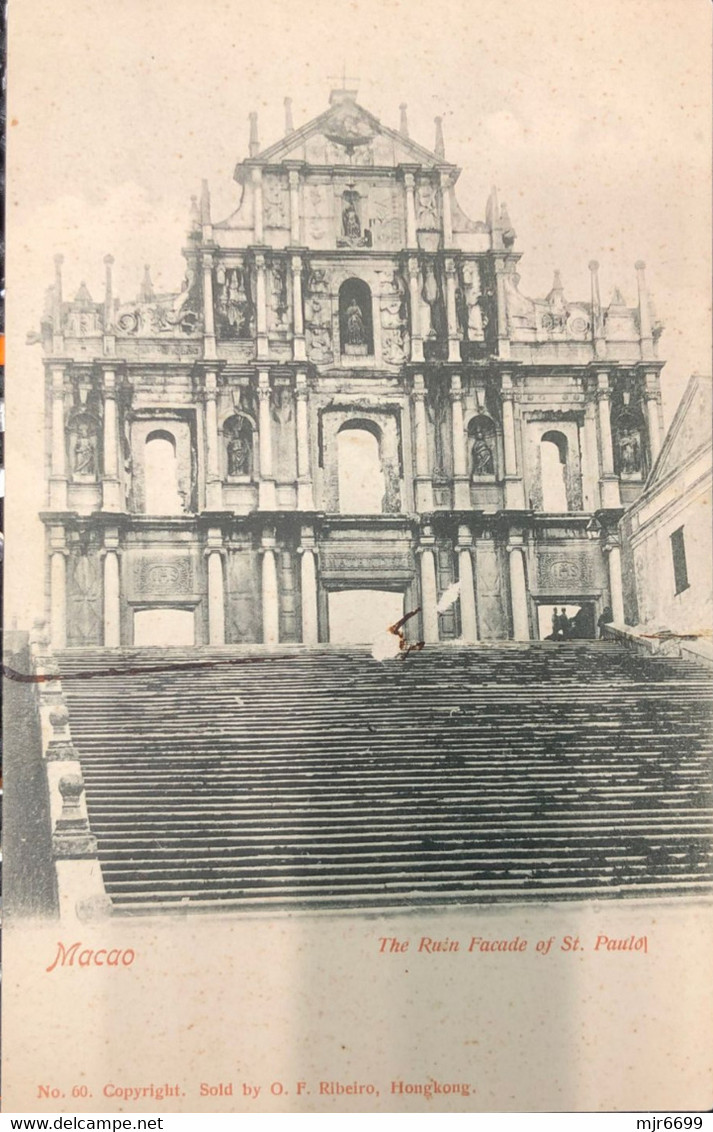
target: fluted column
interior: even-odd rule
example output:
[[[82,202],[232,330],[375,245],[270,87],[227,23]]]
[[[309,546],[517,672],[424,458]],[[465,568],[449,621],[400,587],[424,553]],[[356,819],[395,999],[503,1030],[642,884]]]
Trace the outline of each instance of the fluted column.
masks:
[[[218,447],[217,394],[217,377],[215,371],[207,371],[205,375],[205,427],[206,449],[206,505],[209,510],[219,510],[222,506],[222,491]]]
[[[52,366],[51,371],[52,422],[51,473],[49,499],[50,507],[55,510],[67,510],[67,477],[66,456],[65,401],[64,367],[60,366]]]
[[[620,506],[619,482],[614,473],[613,450],[611,426],[609,378],[607,372],[598,372],[597,377],[597,392],[599,417],[600,486],[601,502],[602,508],[616,508]]]
[[[300,175],[298,170],[294,169],[290,169],[288,173],[289,189],[290,215],[290,243],[295,246],[300,244]]]
[[[454,505],[457,510],[466,510],[470,508],[470,489],[467,474],[467,466],[464,423],[462,399],[462,383],[459,375],[452,375],[450,396],[451,400],[452,440],[454,479]]]
[[[596,405],[589,400],[585,407],[583,431],[584,464],[583,468],[584,488],[584,510],[595,511],[600,506],[597,449]]]
[[[299,550],[300,558],[302,643],[308,646],[315,646],[318,642],[318,613],[317,590],[316,553],[314,535],[311,529],[304,528],[302,532],[302,544]]]
[[[508,331],[507,302],[505,288],[505,277],[504,273],[505,261],[502,257],[495,257],[497,308],[498,353],[501,358],[510,358],[510,343]]]
[[[608,559],[608,571],[611,606],[614,625],[621,625],[625,624],[621,562],[621,552],[618,544],[612,543],[604,548]]]
[[[263,644],[273,647],[279,643],[279,605],[276,562],[276,546],[274,533],[265,533],[263,537],[263,543],[261,551],[262,560],[261,583]]]
[[[253,208],[254,222],[253,226],[255,243],[259,245],[263,243],[264,237],[262,172],[262,168],[253,168],[252,172],[253,194]]]
[[[256,313],[257,335],[257,359],[264,359],[268,357],[267,305],[266,278],[266,261],[263,253],[256,253],[255,257],[256,275]]]
[[[54,544],[50,559],[50,600],[51,616],[50,621],[52,649],[63,649],[66,645],[67,609],[66,582],[66,562],[67,552],[66,548],[57,545],[57,540],[53,539]]]
[[[121,643],[120,620],[120,567],[118,554],[116,549],[107,549],[104,556],[103,571],[104,607],[103,611],[104,619],[104,646],[109,647],[119,647]]]
[[[223,645],[225,641],[225,606],[223,565],[222,556],[219,550],[210,548],[207,555],[209,645]]]
[[[118,511],[123,509],[118,471],[118,441],[116,391],[116,375],[112,369],[105,369],[103,376],[104,395],[103,422],[103,466],[102,503],[104,511]]]
[[[437,589],[435,559],[435,540],[432,534],[424,533],[421,538],[421,544],[418,549],[420,561],[421,615],[423,639],[426,643],[437,643],[439,639],[437,604]]]
[[[216,357],[215,329],[214,320],[213,282],[212,277],[213,258],[211,253],[204,253],[202,258],[203,278],[204,358],[211,359]]]
[[[259,507],[264,510],[274,510],[276,506],[276,493],[273,469],[272,429],[270,397],[271,397],[269,374],[268,370],[260,370],[259,375],[258,393],[259,401],[259,446],[260,462]]]
[[[302,291],[302,258],[298,254],[291,257],[293,309],[293,357],[297,362],[306,360]]]
[[[522,509],[524,505],[524,495],[522,481],[519,475],[518,467],[514,411],[514,391],[510,374],[503,374],[501,391],[505,474],[505,504],[507,509]]]
[[[314,498],[310,459],[309,438],[309,410],[307,377],[305,372],[298,372],[296,376],[296,386],[295,395],[296,399],[297,463],[298,480],[297,491],[298,495],[297,504],[298,510],[314,510]]]
[[[416,471],[415,494],[416,510],[420,513],[430,513],[433,509],[433,489],[429,468],[427,420],[425,402],[425,383],[423,374],[415,374],[413,381],[413,392],[415,431],[415,451]]]
[[[415,185],[415,178],[413,173],[408,172],[404,174],[404,179],[406,202],[407,249],[415,249],[417,246],[416,220],[414,191]]]
[[[458,545],[458,568],[460,588],[461,637],[464,643],[475,643],[478,639],[476,603],[473,567],[472,550],[472,537],[468,527],[462,526],[459,528]]]
[[[453,246],[452,210],[451,203],[451,174],[441,170],[440,177],[443,231],[443,235],[444,247],[447,249]]]
[[[456,305],[456,278],[455,261],[448,257],[445,261],[446,287],[446,301],[448,332],[448,359],[451,363],[460,361],[460,345]]]
[[[408,263],[411,322],[410,330],[411,350],[411,362],[423,361],[423,338],[421,322],[421,305],[418,261],[416,257],[410,257]]]
[[[513,640],[528,640],[530,636],[524,558],[525,549],[523,545],[517,544],[508,545],[511,607],[512,616]]]

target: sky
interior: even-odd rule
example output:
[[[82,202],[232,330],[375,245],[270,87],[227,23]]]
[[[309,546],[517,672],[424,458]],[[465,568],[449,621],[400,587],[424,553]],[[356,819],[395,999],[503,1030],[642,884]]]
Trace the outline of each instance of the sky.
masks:
[[[291,0],[199,0],[123,0],[117,5],[101,0],[24,0],[10,9],[8,204],[8,610],[23,623],[38,607],[42,575],[42,533],[35,514],[43,506],[41,354],[24,339],[37,326],[56,251],[64,253],[64,293],[71,299],[82,281],[101,299],[105,253],[115,255],[115,293],[126,301],[136,295],[147,262],[157,290],[179,290],[190,196],[209,180],[215,220],[232,213],[240,200],[232,169],[247,152],[249,112],[257,110],[262,147],[284,134],[284,96],[292,97],[295,126],[323,112],[344,68],[358,90],[358,101],[388,125],[398,126],[400,102],[407,103],[411,137],[432,148],[435,115],[443,116],[447,158],[463,168],[456,192],[461,206],[473,219],[482,219],[490,186],[496,183],[517,232],[522,292],[535,296],[546,295],[559,268],[568,298],[589,298],[589,260],[598,259],[603,300],[618,286],[632,306],[636,299],[635,260],[646,261],[648,285],[665,330],[661,342],[665,418],[669,422],[691,372],[710,372],[711,151],[710,4],[703,0],[544,0],[533,6],[517,0]],[[21,572],[13,569],[13,554],[24,554]]]

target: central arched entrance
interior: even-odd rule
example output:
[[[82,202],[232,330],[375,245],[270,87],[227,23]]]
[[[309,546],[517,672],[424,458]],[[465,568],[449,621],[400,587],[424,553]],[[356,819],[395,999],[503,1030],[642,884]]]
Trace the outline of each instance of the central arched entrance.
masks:
[[[195,616],[193,609],[161,606],[135,610],[133,620],[133,629],[134,645],[138,647],[189,647],[195,644]]]
[[[329,639],[331,643],[343,645],[354,644],[371,644],[404,616],[404,595],[400,592],[360,588],[347,590],[331,591],[328,596]]]

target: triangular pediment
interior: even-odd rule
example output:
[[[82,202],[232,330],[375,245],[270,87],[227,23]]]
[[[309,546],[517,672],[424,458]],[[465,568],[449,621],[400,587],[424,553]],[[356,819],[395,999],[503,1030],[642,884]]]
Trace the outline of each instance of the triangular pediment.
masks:
[[[276,165],[292,161],[314,165],[332,165],[336,164],[390,166],[414,164],[420,166],[441,167],[447,164],[442,158],[398,131],[382,125],[375,116],[350,98],[336,103],[323,113],[299,129],[295,130],[249,159],[249,164]]]
[[[647,488],[661,482],[688,462],[692,456],[711,443],[712,388],[710,378],[694,375],[689,382],[650,476]]]

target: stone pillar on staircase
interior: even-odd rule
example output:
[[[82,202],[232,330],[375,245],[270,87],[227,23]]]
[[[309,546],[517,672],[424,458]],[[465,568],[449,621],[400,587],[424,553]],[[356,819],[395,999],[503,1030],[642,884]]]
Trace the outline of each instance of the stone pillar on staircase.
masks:
[[[275,647],[279,642],[279,601],[276,562],[276,542],[274,530],[266,530],[263,534],[261,552],[261,587],[263,643],[269,647]]]
[[[276,490],[273,467],[272,427],[271,410],[271,395],[269,370],[259,370],[258,386],[259,408],[259,451],[260,461],[259,506],[261,510],[276,510]]]
[[[437,588],[435,558],[435,538],[430,527],[424,527],[417,552],[420,562],[421,615],[422,631],[423,640],[427,643],[437,643],[439,639],[437,604]]]
[[[510,590],[513,636],[513,640],[524,641],[530,639],[526,578],[525,569],[525,548],[522,543],[512,540],[508,546]]]
[[[309,527],[303,527],[301,534],[301,545],[298,552],[300,556],[302,644],[312,647],[317,644],[319,639],[318,624],[318,604],[316,554],[316,545],[313,529]]]
[[[457,549],[458,557],[458,568],[460,587],[460,601],[461,635],[462,641],[467,644],[477,643],[478,639],[477,616],[472,551],[472,536],[468,527],[461,524],[459,528]]]

